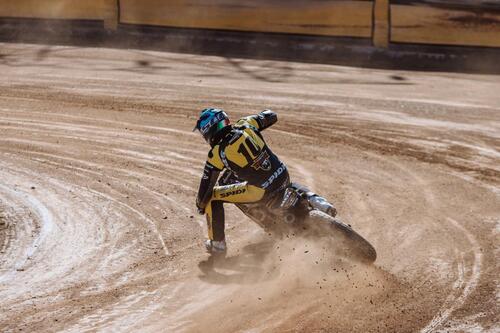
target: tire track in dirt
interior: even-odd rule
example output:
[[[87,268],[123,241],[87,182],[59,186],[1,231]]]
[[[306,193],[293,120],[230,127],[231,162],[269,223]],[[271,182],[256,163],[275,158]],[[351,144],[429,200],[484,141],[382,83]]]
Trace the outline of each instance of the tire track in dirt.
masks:
[[[34,213],[36,216],[37,224],[39,224],[37,234],[31,244],[22,255],[14,264],[14,268],[17,271],[24,271],[27,261],[31,259],[37,250],[37,249],[44,241],[47,236],[52,230],[54,227],[53,217],[47,208],[33,196],[28,193],[16,191],[4,185],[0,184],[0,191],[6,193],[24,206],[27,207],[28,211]],[[7,282],[14,274],[14,270],[10,270],[0,276],[0,282]],[[24,217],[15,217],[21,224]],[[5,174],[4,176],[1,178],[5,178]]]
[[[455,257],[454,262],[450,262],[448,266],[442,268],[456,266],[456,279],[453,281],[451,291],[444,301],[438,313],[421,332],[431,332],[439,328],[448,320],[452,313],[460,307],[477,286],[481,276],[481,260],[482,255],[478,243],[473,234],[466,229],[457,221],[449,217],[445,217],[445,221],[451,224],[463,237],[468,244],[468,246],[458,242],[450,242],[450,245],[454,247]],[[424,195],[427,204],[437,213],[433,216],[437,217],[439,213],[443,214],[442,207],[437,204],[439,200],[431,185],[414,172],[402,166],[398,163],[385,160],[385,163],[389,163],[409,175],[415,182],[419,184],[420,190]],[[445,228],[441,225],[442,221],[435,223],[437,231],[444,234],[449,232],[449,228]],[[464,259],[464,248],[465,252],[472,251],[474,257],[471,264]],[[371,154],[374,158],[379,158],[378,156]],[[471,275],[468,277],[464,276],[467,274]],[[453,273],[449,271],[447,274]],[[447,258],[449,260],[454,258]]]
[[[462,258],[457,261],[457,273],[458,277],[453,286],[454,292],[448,296],[437,316],[434,317],[428,325],[421,330],[421,332],[426,333],[434,331],[447,321],[452,313],[463,305],[467,298],[474,290],[477,286],[481,277],[482,255],[479,245],[474,236],[456,221],[451,218],[447,220],[460,232],[465,235],[470,244],[470,248],[473,252],[473,261],[469,277],[465,277],[466,271],[465,262],[463,258],[464,254],[463,252],[459,253]],[[458,295],[455,290],[459,290]]]
[[[45,167],[49,166],[54,169],[61,171],[65,169],[77,176],[89,180],[95,179],[96,177],[103,176],[101,172],[107,168],[98,163],[91,163],[81,159],[64,157],[67,154],[53,153],[40,153],[33,151],[33,147],[40,147],[44,149],[51,146],[44,142],[40,145],[38,141],[21,140],[19,141],[6,139],[8,143],[29,145],[27,149],[23,151],[18,148],[8,149],[12,154],[18,155],[19,153],[31,156],[30,160],[36,163],[40,163]],[[144,214],[138,210],[120,201],[121,199],[117,200],[110,196],[102,192],[92,190],[73,183],[71,186],[75,192],[87,192],[96,196],[122,210],[129,210],[154,228],[155,228],[154,222]],[[23,119],[15,119],[20,126],[13,129],[17,131],[26,131],[30,122],[23,122]],[[166,255],[170,255],[161,235],[156,231],[157,236]],[[128,172],[125,168],[123,177],[139,176],[140,177],[146,175],[143,173],[138,173]],[[159,197],[164,195],[158,192],[152,191],[143,186],[143,189],[149,191],[151,195]],[[59,122],[55,128],[62,131],[67,130],[66,125]],[[120,155],[112,154],[112,158],[117,158],[124,159],[123,150]],[[107,176],[106,179],[113,179],[119,182],[120,178]],[[164,203],[162,199],[162,208],[164,209],[170,206]],[[111,253],[107,253],[102,255],[106,259]],[[74,133],[75,126],[71,126],[71,131]],[[77,139],[81,138],[73,135],[72,139]],[[177,207],[179,207],[179,203],[173,202]],[[46,126],[50,129],[50,121]],[[44,188],[38,184],[37,188]],[[83,138],[92,136],[83,135]],[[112,195],[117,197],[117,192]],[[110,168],[110,172],[116,170]],[[98,168],[99,172],[93,171]],[[38,137],[39,133],[33,136]],[[140,162],[148,162],[142,160]],[[141,186],[139,182],[137,186]],[[18,160],[17,165],[20,165]]]

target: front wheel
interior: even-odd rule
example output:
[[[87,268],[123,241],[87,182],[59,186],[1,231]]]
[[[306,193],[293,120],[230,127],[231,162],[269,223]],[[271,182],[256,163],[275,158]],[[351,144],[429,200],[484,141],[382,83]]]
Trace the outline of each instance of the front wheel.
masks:
[[[341,241],[343,244],[348,255],[353,257],[356,259],[366,263],[373,263],[377,257],[376,251],[372,245],[348,225],[333,217],[323,212],[314,209],[309,212],[309,219],[312,225],[320,226],[323,230],[325,226],[333,232],[335,242]]]

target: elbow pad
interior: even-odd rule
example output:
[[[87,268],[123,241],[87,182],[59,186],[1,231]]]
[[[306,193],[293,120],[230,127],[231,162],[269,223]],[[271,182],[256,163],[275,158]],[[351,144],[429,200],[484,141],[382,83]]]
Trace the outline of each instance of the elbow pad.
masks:
[[[260,130],[266,129],[276,123],[278,119],[277,118],[277,114],[274,112],[270,110],[264,110],[257,115],[257,119],[259,123]]]

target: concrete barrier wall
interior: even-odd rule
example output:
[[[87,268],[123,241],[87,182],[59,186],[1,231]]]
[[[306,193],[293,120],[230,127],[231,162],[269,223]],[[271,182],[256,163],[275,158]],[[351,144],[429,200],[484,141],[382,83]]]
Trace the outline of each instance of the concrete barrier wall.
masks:
[[[372,1],[350,1],[292,0],[286,1],[276,0],[170,0],[120,0],[120,23],[179,27],[245,31],[287,33],[315,35],[361,37],[371,37],[372,27]]]
[[[500,47],[500,1],[495,1],[469,0],[447,0],[420,1],[399,0],[391,1],[390,10],[390,42],[453,45]]]

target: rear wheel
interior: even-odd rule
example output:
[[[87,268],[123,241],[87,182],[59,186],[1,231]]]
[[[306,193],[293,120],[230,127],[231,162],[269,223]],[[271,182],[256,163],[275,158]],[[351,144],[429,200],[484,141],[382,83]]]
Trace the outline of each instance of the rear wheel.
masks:
[[[348,255],[356,259],[366,263],[373,263],[376,259],[377,256],[376,251],[372,245],[348,225],[333,217],[323,212],[316,210],[311,210],[309,213],[309,219],[312,227],[313,225],[320,226],[323,230],[325,226],[333,232],[335,242],[341,241],[345,245],[344,248]]]

